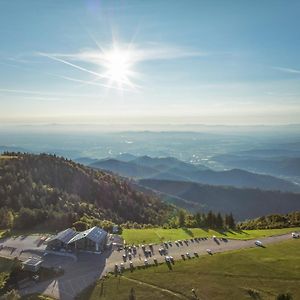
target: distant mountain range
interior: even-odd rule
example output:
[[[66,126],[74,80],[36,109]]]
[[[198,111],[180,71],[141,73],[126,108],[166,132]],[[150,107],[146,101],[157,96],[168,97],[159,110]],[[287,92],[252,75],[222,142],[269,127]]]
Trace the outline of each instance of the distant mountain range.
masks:
[[[256,188],[264,190],[277,190],[293,192],[300,192],[300,186],[289,181],[268,175],[263,175],[254,173],[240,169],[235,169],[223,171],[214,171],[202,165],[196,165],[184,162],[172,157],[158,158],[152,158],[148,156],[142,156],[138,157],[130,154],[124,154],[116,158],[112,158],[101,160],[97,160],[86,158],[80,158],[75,160],[79,162],[94,168],[104,170],[119,174],[120,176],[138,179],[153,179],[179,181],[192,182],[220,186],[232,186],[240,188]]]
[[[193,212],[200,211],[219,211],[223,213],[228,213],[232,212],[238,220],[253,218],[273,213],[286,213],[300,209],[300,194],[290,193],[284,193],[277,191],[263,191],[256,189],[243,188],[242,189],[231,187],[204,185],[198,183],[167,180],[144,179],[139,181],[139,184],[145,188],[149,188],[154,191],[159,192],[160,196],[166,200]]]
[[[218,162],[223,164],[224,166],[240,168],[246,169],[255,172],[261,172],[271,174],[277,176],[281,176],[300,177],[300,157],[277,157],[275,156],[267,157],[259,155],[255,156],[251,154],[246,153],[242,155],[221,155],[214,157],[214,160]]]

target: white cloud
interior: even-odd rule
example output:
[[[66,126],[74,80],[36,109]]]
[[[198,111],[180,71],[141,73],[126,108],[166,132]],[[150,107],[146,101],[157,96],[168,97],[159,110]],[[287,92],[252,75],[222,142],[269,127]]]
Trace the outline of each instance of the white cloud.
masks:
[[[279,67],[274,67],[273,69],[288,73],[293,74],[300,74],[300,70],[295,69],[291,68]]]

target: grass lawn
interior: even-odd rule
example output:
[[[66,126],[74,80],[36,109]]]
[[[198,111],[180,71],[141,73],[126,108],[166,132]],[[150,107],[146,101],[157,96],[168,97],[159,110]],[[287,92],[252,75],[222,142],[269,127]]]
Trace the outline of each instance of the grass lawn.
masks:
[[[214,235],[218,237],[225,237],[235,239],[251,239],[275,235],[278,235],[300,230],[300,228],[288,228],[278,229],[256,230],[231,231],[223,232],[212,230],[207,230],[198,228],[184,229],[171,229],[154,228],[150,229],[124,229],[122,235],[125,240],[127,244],[158,243],[164,241],[172,240],[170,241],[187,239],[193,237],[210,237]]]
[[[247,299],[275,300],[278,293],[291,293],[294,300],[300,299],[300,240],[291,240],[271,245],[266,248],[254,248],[222,253],[211,256],[203,256],[186,261],[177,261],[170,272],[165,264],[143,270],[137,270],[131,273],[127,270],[121,278],[112,276],[100,282],[84,294],[80,295],[79,299],[92,300],[128,300],[131,288],[134,288],[136,299],[141,300],[150,300],[193,299],[191,292],[193,287],[201,300],[211,299],[218,300],[236,299],[240,300]],[[177,296],[170,294],[175,292]]]

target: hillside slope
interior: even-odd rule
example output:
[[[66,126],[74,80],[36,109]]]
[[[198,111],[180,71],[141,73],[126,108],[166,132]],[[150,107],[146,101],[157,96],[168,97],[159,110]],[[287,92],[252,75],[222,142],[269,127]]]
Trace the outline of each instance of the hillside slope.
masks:
[[[223,213],[233,213],[236,219],[240,220],[257,217],[263,215],[267,215],[273,213],[288,213],[288,212],[300,209],[300,194],[284,193],[276,191],[263,191],[256,189],[242,189],[230,187],[204,185],[196,183],[174,181],[145,179],[147,180],[140,180],[139,183],[144,186],[160,192],[164,194],[173,196],[174,203],[178,205],[184,204],[183,207],[191,211],[195,211],[195,209],[205,211],[219,211]],[[182,199],[187,201],[183,203]]]
[[[165,219],[172,208],[154,196],[146,195],[133,189],[128,183],[119,179],[118,177],[77,164],[72,161],[50,155],[12,154],[10,156],[0,157],[0,207],[6,207],[16,213],[25,208],[38,211],[42,221],[52,221],[50,216],[60,215],[66,219],[70,218],[70,222],[78,219],[85,214],[102,219],[107,219],[119,222],[131,221],[143,223],[161,224]]]

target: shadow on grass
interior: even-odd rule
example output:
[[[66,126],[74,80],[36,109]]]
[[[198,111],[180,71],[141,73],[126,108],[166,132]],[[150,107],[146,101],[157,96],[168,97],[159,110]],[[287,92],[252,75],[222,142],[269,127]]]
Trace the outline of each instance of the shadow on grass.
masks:
[[[240,229],[238,229],[234,230],[234,231],[229,229],[228,231],[227,229],[227,232],[233,235],[241,234],[245,235],[249,235],[250,234]]]
[[[187,234],[192,237],[194,237],[194,234],[193,233],[190,229],[186,228],[182,228],[183,231]]]
[[[226,236],[229,234],[226,234],[230,231],[226,230],[227,231],[220,229],[214,229],[214,232],[215,230],[218,234]]]

